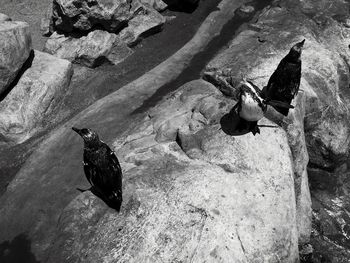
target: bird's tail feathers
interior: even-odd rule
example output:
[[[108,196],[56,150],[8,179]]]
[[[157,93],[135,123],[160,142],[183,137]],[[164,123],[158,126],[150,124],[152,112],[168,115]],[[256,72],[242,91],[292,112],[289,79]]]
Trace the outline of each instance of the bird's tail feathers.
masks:
[[[275,107],[279,107],[289,109],[291,108],[292,110],[294,107],[294,106],[285,102],[280,101],[276,100],[273,100],[267,99],[263,101],[268,105]]]

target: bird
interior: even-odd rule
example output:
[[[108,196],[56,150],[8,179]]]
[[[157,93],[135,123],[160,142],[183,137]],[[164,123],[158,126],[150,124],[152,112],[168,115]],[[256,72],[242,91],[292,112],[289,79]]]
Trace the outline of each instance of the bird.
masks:
[[[97,133],[88,128],[79,129],[72,126],[72,130],[79,134],[84,140],[83,164],[86,177],[91,186],[90,188],[85,190],[78,188],[77,189],[82,192],[89,190],[104,201],[107,205],[119,211],[122,203],[122,170],[118,158],[108,145],[99,139]]]
[[[281,107],[282,108],[293,108],[293,106],[289,104],[280,101],[262,98],[262,93],[259,87],[252,82],[244,79],[237,87],[238,91],[238,100],[233,109],[236,114],[240,117],[240,119],[236,127],[236,129],[240,131],[244,129],[248,129],[255,136],[258,132],[260,135],[260,130],[257,124],[259,120],[263,118],[266,111],[268,105]]]
[[[299,90],[301,75],[301,65],[302,67],[301,57],[303,46],[305,42],[305,39],[300,42],[296,43],[290,50],[288,54],[281,60],[277,68],[273,73],[270,78],[267,85],[263,90],[263,97],[266,99],[276,100],[284,102],[290,104]],[[276,110],[285,116],[287,116],[289,112],[289,108],[284,108],[277,106],[273,106]]]

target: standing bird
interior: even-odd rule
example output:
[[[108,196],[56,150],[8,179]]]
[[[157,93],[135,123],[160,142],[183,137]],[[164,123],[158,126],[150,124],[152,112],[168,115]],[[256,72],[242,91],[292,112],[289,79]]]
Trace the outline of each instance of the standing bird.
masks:
[[[247,129],[255,135],[258,133],[260,134],[260,130],[257,124],[258,121],[263,118],[265,113],[267,109],[267,105],[276,106],[286,109],[293,108],[293,106],[283,102],[274,100],[266,99],[262,98],[261,90],[256,85],[249,81],[244,80],[238,87],[239,91],[238,97],[238,101],[234,107],[234,109],[240,118],[239,122],[236,128],[240,131],[244,129]]]
[[[77,188],[82,192],[89,190],[102,199],[109,206],[119,211],[122,201],[122,171],[118,160],[114,152],[110,149],[108,145],[101,141],[95,132],[87,128],[80,129],[73,127],[71,128],[80,135],[84,141],[84,149],[83,158],[84,170],[86,177],[90,184],[91,188],[84,190]]]
[[[266,87],[265,87],[263,92],[264,98],[268,99],[281,101],[290,104],[293,99],[299,90],[301,75],[301,56],[302,50],[305,40],[305,39],[300,42],[296,44],[291,48],[289,52],[280,62],[277,68],[271,76]],[[284,108],[277,106],[273,106],[277,111],[286,116],[288,115],[289,110],[288,108]]]

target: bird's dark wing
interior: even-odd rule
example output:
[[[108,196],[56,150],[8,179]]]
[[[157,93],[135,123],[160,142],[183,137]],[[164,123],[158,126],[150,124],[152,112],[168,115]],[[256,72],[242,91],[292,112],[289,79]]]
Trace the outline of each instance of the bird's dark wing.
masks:
[[[105,144],[106,150],[106,158],[108,159],[109,167],[109,172],[105,179],[107,184],[110,185],[110,190],[114,192],[115,191],[121,192],[122,188],[122,170],[118,159],[114,152],[106,145]]]
[[[299,89],[301,73],[301,64],[292,63],[282,60],[278,67],[272,75],[269,80],[266,93],[266,98],[285,102],[290,103]]]
[[[87,159],[84,154],[84,161],[83,163],[84,167],[84,171],[85,175],[91,186],[94,186],[93,182],[93,178],[95,178],[98,173],[98,169],[90,162]]]

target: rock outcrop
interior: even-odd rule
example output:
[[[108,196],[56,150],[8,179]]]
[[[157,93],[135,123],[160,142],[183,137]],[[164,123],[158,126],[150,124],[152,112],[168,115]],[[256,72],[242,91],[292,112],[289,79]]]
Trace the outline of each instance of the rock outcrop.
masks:
[[[208,260],[224,262],[253,262],[258,258],[270,262],[298,262],[298,240],[292,158],[286,134],[281,128],[263,129],[260,137],[249,134],[234,137],[225,133],[220,121],[236,102],[225,97],[212,85],[202,80],[196,80],[185,85],[168,99],[150,111],[146,118],[138,122],[114,141],[113,145],[123,168],[124,178],[124,200],[120,214],[108,208],[102,201],[89,192],[82,193],[69,200],[63,209],[51,209],[50,215],[55,214],[56,223],[47,225],[46,231],[54,235],[41,234],[33,228],[28,234],[34,236],[32,250],[46,262],[95,262],[102,259],[106,262],[138,262],[142,261],[163,262],[202,262]],[[6,193],[8,205],[1,207],[1,214],[6,215],[18,209],[18,203],[29,193],[11,194],[18,190],[21,180],[11,183]],[[75,185],[67,185],[61,177],[50,177],[50,184],[42,187],[71,188],[73,192]],[[48,217],[36,215],[35,225],[47,224]],[[13,230],[11,222],[6,222],[5,236]],[[273,124],[267,120],[263,120],[264,124]],[[29,207],[20,212],[30,211]]]
[[[80,38],[67,37],[56,32],[50,37],[46,43],[44,50],[45,51],[57,57],[65,59],[85,65],[89,67],[95,67],[106,61],[113,64],[118,64],[130,55],[132,54],[132,50],[115,34],[100,30],[96,30],[89,33],[86,37],[84,36]]]
[[[24,22],[14,21],[2,21],[0,24],[0,94],[4,92],[8,88],[11,83],[16,77],[19,71],[23,65],[29,57],[32,47],[31,37],[28,24]],[[4,18],[5,20],[8,18]]]
[[[59,59],[46,53],[35,51],[33,60],[30,68],[25,71],[15,86],[0,103],[0,133],[1,141],[16,143],[20,143],[31,137],[41,129],[49,124],[51,116],[61,99],[64,95],[69,84],[73,71],[71,63],[67,60]]]
[[[90,31],[97,27],[101,27],[106,30],[112,32],[117,32],[128,25],[129,21],[140,13],[149,8],[151,8],[156,12],[156,10],[163,10],[166,8],[166,4],[159,0],[156,1],[124,0],[104,1],[100,0],[95,1],[69,0],[54,0],[53,11],[53,22],[56,29],[65,32],[71,32],[75,30],[84,31]]]
[[[226,94],[234,97],[236,84],[242,75],[251,79],[261,87],[266,86],[269,77],[293,44],[305,38],[305,49],[302,55],[303,66],[302,71],[301,91],[293,103],[297,106],[285,120],[271,109],[267,117],[279,123],[286,129],[294,160],[294,171],[296,187],[299,233],[299,240],[301,245],[308,242],[311,230],[310,213],[310,198],[308,189],[308,173],[313,177],[311,181],[328,181],[328,187],[335,184],[333,180],[343,182],[346,177],[347,160],[349,155],[350,138],[349,89],[349,62],[350,54],[348,46],[350,38],[350,30],[346,26],[346,15],[349,9],[349,3],[342,1],[279,1],[270,7],[265,9],[256,19],[255,23],[250,24],[230,43],[229,47],[216,56],[207,67],[205,77],[213,83]],[[339,230],[325,235],[330,241],[325,247],[337,247],[331,242],[349,249],[346,244],[346,231]],[[324,203],[323,216],[330,207],[329,201]],[[333,255],[338,260],[333,262],[344,262],[346,257]],[[317,211],[316,222],[323,222]],[[342,224],[335,223],[337,229],[343,229]],[[334,199],[338,195],[334,195],[323,199]],[[346,203],[340,196],[343,209]],[[319,249],[319,252],[326,254],[325,249]],[[317,206],[319,212],[322,205]]]

